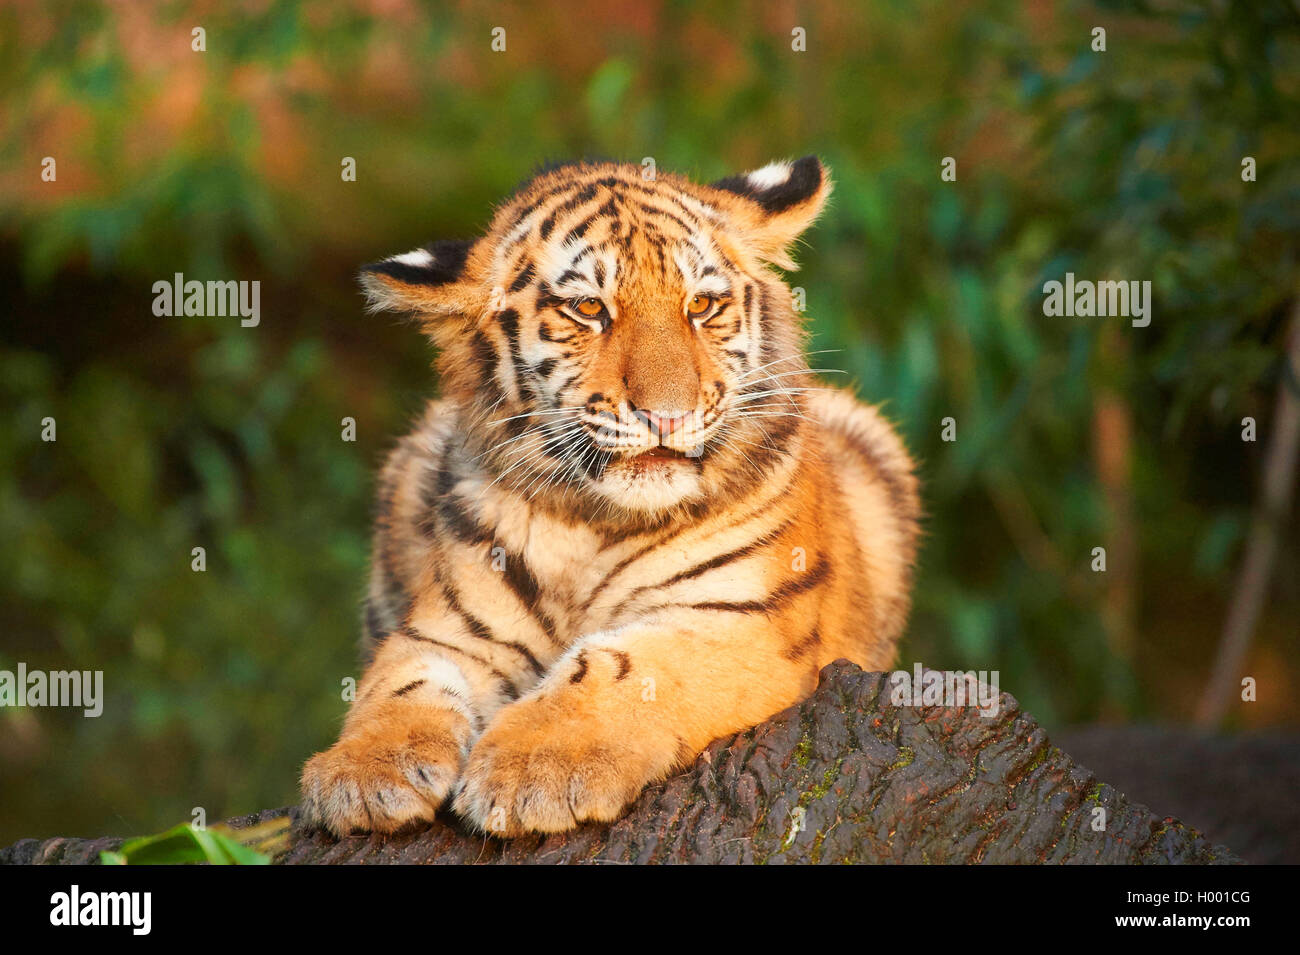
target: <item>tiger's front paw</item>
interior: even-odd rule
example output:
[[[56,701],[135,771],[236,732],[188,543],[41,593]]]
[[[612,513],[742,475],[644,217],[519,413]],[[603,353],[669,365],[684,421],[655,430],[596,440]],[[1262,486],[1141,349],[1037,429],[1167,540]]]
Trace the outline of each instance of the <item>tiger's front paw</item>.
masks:
[[[557,693],[520,701],[504,708],[473,748],[462,777],[462,787],[452,804],[456,812],[479,828],[494,835],[513,836],[529,831],[562,832],[587,821],[612,821],[649,783],[667,775],[677,760],[677,747],[670,741],[666,747],[652,728],[600,714],[598,708],[565,702]]]
[[[321,826],[340,837],[356,831],[392,832],[409,824],[432,820],[454,785],[463,764],[469,740],[469,722],[462,714],[426,704],[390,701],[377,712],[364,715],[354,730],[347,730],[331,748],[312,757],[305,765],[301,779],[304,817],[309,824]]]

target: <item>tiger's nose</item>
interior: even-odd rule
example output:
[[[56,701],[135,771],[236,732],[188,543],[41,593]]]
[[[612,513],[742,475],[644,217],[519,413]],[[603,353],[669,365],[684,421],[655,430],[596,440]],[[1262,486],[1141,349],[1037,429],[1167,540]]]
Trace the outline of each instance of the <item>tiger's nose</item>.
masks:
[[[662,414],[646,410],[638,409],[635,413],[639,419],[649,427],[656,436],[664,437],[684,427],[690,414]]]

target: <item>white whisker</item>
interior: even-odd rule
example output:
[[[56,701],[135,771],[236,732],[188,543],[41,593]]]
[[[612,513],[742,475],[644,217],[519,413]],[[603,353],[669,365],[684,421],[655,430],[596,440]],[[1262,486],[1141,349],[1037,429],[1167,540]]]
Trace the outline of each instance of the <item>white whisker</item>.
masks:
[[[533,411],[485,422],[485,425],[490,426],[496,425],[523,418],[553,415],[566,414],[576,411],[582,411],[585,406],[573,406],[561,408],[545,410]]]

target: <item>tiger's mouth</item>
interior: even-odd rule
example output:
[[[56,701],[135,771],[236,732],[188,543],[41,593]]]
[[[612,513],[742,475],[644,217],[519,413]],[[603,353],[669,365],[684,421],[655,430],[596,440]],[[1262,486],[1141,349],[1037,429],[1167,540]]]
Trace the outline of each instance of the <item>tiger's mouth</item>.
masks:
[[[661,471],[689,463],[692,456],[686,452],[661,445],[630,453],[622,457],[619,463],[625,468],[637,474],[653,471]]]
[[[643,461],[648,463],[658,461],[685,460],[687,457],[686,453],[662,445],[638,453],[632,456],[631,461]]]
[[[594,487],[597,492],[621,506],[637,512],[655,512],[676,506],[686,499],[700,497],[703,465],[700,459],[703,449],[698,447],[683,451],[660,445],[651,447],[628,448],[610,459],[595,480]]]

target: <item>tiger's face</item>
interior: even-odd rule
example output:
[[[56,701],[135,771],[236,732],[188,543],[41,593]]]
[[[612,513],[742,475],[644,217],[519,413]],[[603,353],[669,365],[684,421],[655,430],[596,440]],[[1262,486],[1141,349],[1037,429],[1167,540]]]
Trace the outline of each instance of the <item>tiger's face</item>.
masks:
[[[472,411],[468,431],[473,452],[498,482],[530,497],[547,496],[610,514],[661,515],[678,507],[706,507],[714,496],[743,489],[781,464],[797,431],[805,374],[800,325],[788,291],[769,266],[793,267],[785,249],[821,210],[831,185],[821,163],[811,157],[701,186],[671,175],[645,179],[640,166],[607,163],[566,166],[538,175],[500,208],[485,236],[472,242],[442,242],[368,266],[362,277],[373,307],[416,312],[440,349],[444,387]]]

